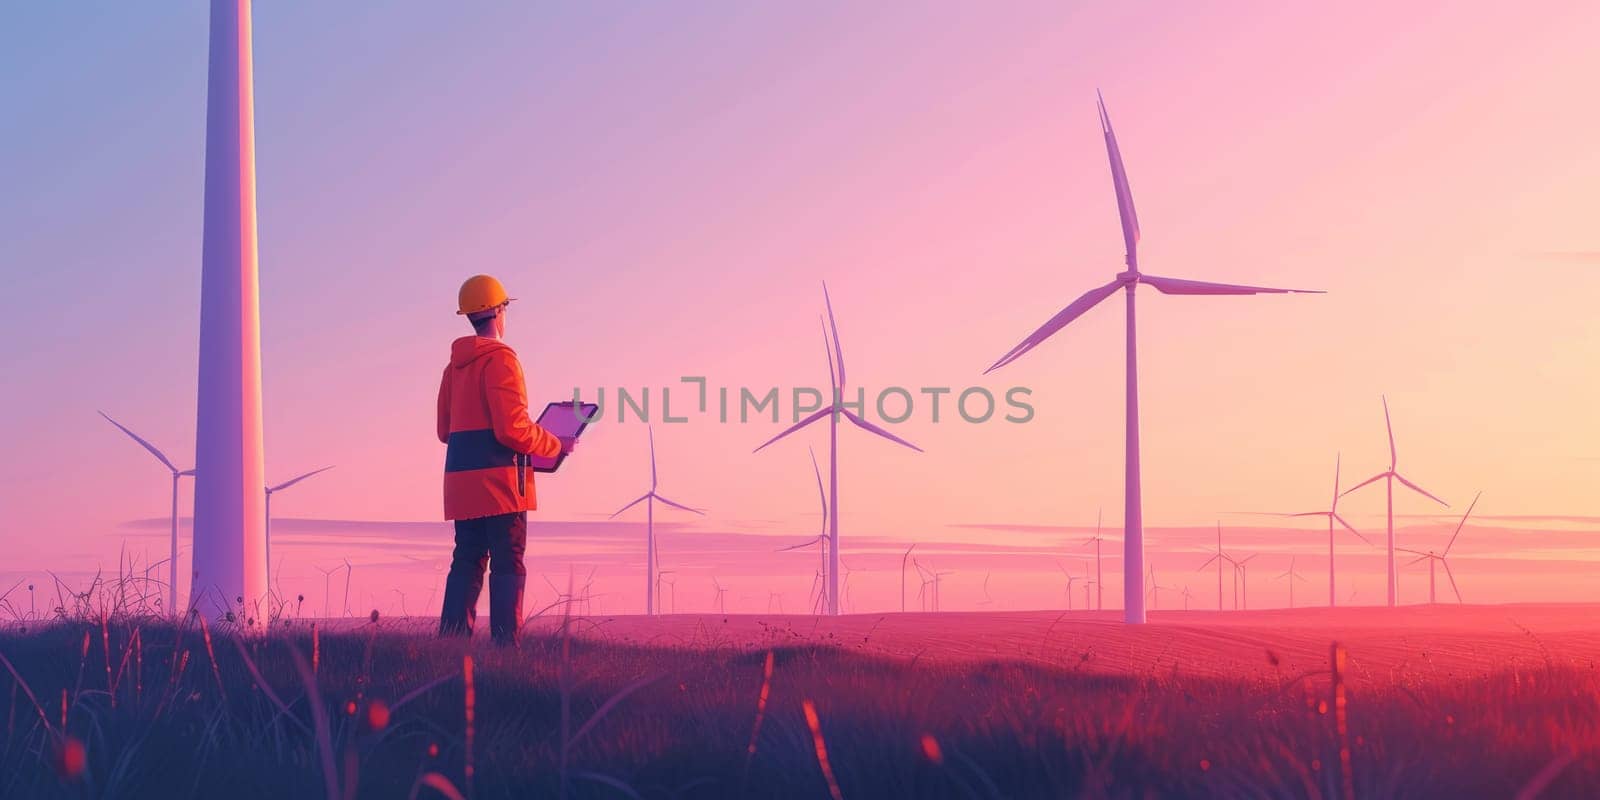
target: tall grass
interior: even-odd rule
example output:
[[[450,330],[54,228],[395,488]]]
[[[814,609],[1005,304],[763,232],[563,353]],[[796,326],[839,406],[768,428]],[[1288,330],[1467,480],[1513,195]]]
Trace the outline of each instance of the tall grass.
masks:
[[[1327,669],[1294,677],[1218,680],[1171,673],[1113,676],[1083,672],[1072,654],[1055,663],[956,664],[881,658],[851,650],[802,644],[749,653],[730,648],[658,647],[603,643],[571,635],[577,619],[512,651],[388,630],[381,621],[336,633],[295,626],[251,630],[248,624],[127,619],[110,615],[0,632],[0,700],[7,703],[0,753],[0,797],[324,798],[541,797],[1147,797],[1580,797],[1600,782],[1600,689],[1593,669],[1555,663],[1485,676],[1418,675],[1348,681],[1342,647],[1332,646]]]

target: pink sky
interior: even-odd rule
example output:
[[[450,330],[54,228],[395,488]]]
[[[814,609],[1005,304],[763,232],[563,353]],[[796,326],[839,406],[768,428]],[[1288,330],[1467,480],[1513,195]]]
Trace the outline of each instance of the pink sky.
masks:
[[[273,500],[280,519],[435,520],[442,449],[432,437],[432,398],[449,340],[465,329],[451,311],[456,284],[475,271],[498,273],[519,297],[508,340],[523,353],[534,397],[558,399],[576,387],[664,386],[698,373],[719,387],[825,384],[816,319],[829,280],[852,381],[862,386],[1030,386],[1038,416],[1026,425],[911,422],[895,428],[926,454],[843,431],[841,526],[846,543],[960,542],[1049,551],[1063,543],[1014,526],[1120,525],[1122,486],[1122,307],[1108,302],[1005,371],[983,378],[981,370],[1064,304],[1119,269],[1122,243],[1092,100],[1105,90],[1143,222],[1142,265],[1159,275],[1328,289],[1327,296],[1182,298],[1145,293],[1139,322],[1145,507],[1151,558],[1205,591],[1189,529],[1269,524],[1230,512],[1319,508],[1341,451],[1347,486],[1384,466],[1381,393],[1390,398],[1403,471],[1461,509],[1482,488],[1481,514],[1600,517],[1599,322],[1590,307],[1600,285],[1600,236],[1594,232],[1600,107],[1583,100],[1600,68],[1600,17],[1591,4],[1457,5],[1443,11],[1370,3],[1329,11],[1262,3],[1177,11],[1052,3],[985,11],[959,4],[633,10],[632,16],[478,8],[443,26],[420,4],[326,13],[261,6],[256,12],[258,163],[269,478],[340,465]],[[0,369],[11,378],[0,402],[0,583],[114,563],[119,545],[165,547],[132,520],[165,517],[167,479],[158,464],[93,414],[103,408],[189,464],[193,453],[205,44],[203,7],[125,18],[48,10],[0,11],[0,106],[10,109],[0,169],[11,189],[1,201]],[[817,524],[806,444],[826,450],[821,431],[750,455],[777,427],[696,421],[656,427],[664,495],[711,510],[682,533],[809,536]],[[1572,532],[1549,542],[1527,521],[1495,521],[1464,539],[1456,574],[1473,600],[1583,599],[1600,545]],[[602,424],[558,476],[541,479],[539,523],[596,521],[648,485],[644,427]],[[939,555],[947,609],[991,599],[1007,607],[1048,605],[1055,585],[1034,556]],[[1304,538],[1260,536],[1259,603],[1286,601],[1278,574],[1297,553],[1306,597],[1325,596],[1325,541],[1308,520]],[[688,564],[679,591],[719,570],[748,610],[764,610],[773,556],[761,541],[708,539],[728,562]],[[280,540],[290,592],[319,586],[342,541],[311,523]],[[448,533],[347,547],[370,564],[437,557]],[[898,568],[864,550],[863,604],[897,606]],[[637,606],[642,558],[605,565],[621,611]],[[1355,546],[1349,571],[1365,600],[1380,596],[1382,562]],[[1365,491],[1347,506],[1359,527],[1381,537],[1382,491]],[[532,571],[562,574],[595,553],[542,551],[535,541]],[[799,557],[783,588],[788,606],[802,605],[811,562]],[[390,576],[425,597],[434,577],[423,568]],[[1401,594],[1415,600],[1426,572],[1404,574]],[[1400,513],[1434,512],[1426,501],[1403,498]],[[1436,540],[1438,520],[1401,543]]]

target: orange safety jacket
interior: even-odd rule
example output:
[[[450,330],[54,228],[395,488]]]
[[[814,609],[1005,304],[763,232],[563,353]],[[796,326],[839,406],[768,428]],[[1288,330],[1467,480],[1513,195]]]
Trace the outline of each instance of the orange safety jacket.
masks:
[[[443,483],[444,515],[448,520],[469,519],[537,509],[532,468],[528,467],[528,455],[551,459],[561,451],[561,440],[530,419],[523,371],[514,350],[499,340],[468,335],[453,341],[450,362],[444,370],[438,397],[437,434],[447,446]]]

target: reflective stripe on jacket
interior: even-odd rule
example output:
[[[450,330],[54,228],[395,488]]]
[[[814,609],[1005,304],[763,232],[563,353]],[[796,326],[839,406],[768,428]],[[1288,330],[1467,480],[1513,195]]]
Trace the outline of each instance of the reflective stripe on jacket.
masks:
[[[499,340],[467,335],[453,342],[450,363],[445,367],[438,396],[437,434],[447,446],[443,491],[445,518],[450,520],[475,518],[536,509],[534,474],[527,464],[527,455],[551,458],[560,452],[560,440],[530,419],[523,371],[514,350]]]

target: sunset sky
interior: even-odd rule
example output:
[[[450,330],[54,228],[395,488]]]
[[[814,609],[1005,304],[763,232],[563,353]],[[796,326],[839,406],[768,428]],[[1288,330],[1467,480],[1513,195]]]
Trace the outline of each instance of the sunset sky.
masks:
[[[841,526],[856,611],[898,608],[899,553],[912,542],[944,579],[945,608],[1060,606],[1060,564],[1081,572],[1097,510],[1120,538],[1123,483],[1123,308],[1110,301],[1003,371],[982,371],[1059,308],[1121,270],[1122,242],[1093,98],[1105,92],[1143,225],[1142,267],[1158,275],[1327,290],[1327,295],[1175,298],[1141,290],[1139,338],[1146,536],[1159,581],[1214,607],[1215,573],[1196,573],[1220,519],[1238,552],[1253,552],[1250,605],[1284,605],[1289,558],[1306,577],[1296,601],[1326,602],[1326,529],[1248,513],[1324,509],[1339,453],[1346,487],[1387,466],[1381,395],[1393,413],[1401,471],[1452,504],[1398,495],[1402,546],[1438,549],[1477,490],[1484,494],[1451,562],[1469,602],[1590,599],[1600,560],[1600,227],[1600,105],[1589,99],[1600,71],[1600,12],[1592,2],[1481,5],[1213,3],[1211,8],[1105,3],[473,4],[261,2],[254,13],[257,160],[268,476],[275,481],[330,463],[339,466],[273,499],[285,591],[322,598],[322,572],[349,556],[358,603],[421,612],[448,555],[432,404],[450,340],[468,330],[453,312],[456,286],[473,272],[498,274],[516,297],[507,339],[523,356],[535,405],[583,391],[672,387],[675,414],[693,397],[680,376],[705,375],[712,388],[828,386],[818,318],[828,281],[851,383],[874,395],[884,387],[1029,388],[1036,415],[1029,423],[933,421],[921,395],[912,421],[892,428],[927,451],[914,454],[855,429],[841,431]],[[103,3],[8,6],[0,23],[0,583],[77,581],[128,552],[163,558],[169,479],[163,468],[94,413],[104,409],[190,467],[194,444],[206,64],[207,5]],[[657,513],[664,569],[676,569],[681,610],[708,608],[713,574],[730,587],[729,610],[804,609],[814,559],[773,550],[815,534],[820,521],[807,444],[827,460],[822,427],[752,455],[781,425],[695,416],[655,427],[663,494],[709,514]],[[540,479],[529,570],[558,582],[593,571],[604,611],[642,607],[642,515],[604,519],[649,487],[646,429],[613,417],[591,429],[570,464]],[[1344,535],[1340,601],[1381,602],[1382,562],[1377,552]],[[1346,499],[1347,514],[1374,542],[1382,539],[1383,490],[1374,486]],[[1413,566],[1400,580],[1405,601],[1426,599],[1427,570]],[[1122,595],[1107,547],[1108,607]]]

